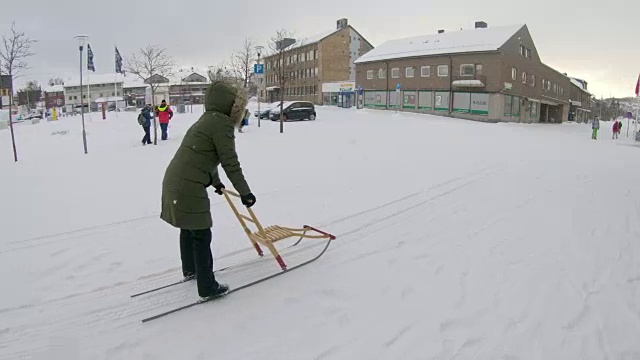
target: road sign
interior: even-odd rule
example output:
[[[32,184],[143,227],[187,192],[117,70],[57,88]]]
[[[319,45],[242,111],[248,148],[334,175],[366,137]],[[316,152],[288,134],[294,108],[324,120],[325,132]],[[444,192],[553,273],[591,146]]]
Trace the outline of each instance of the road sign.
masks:
[[[264,64],[254,64],[254,73],[257,74],[264,74]]]
[[[400,90],[401,88],[401,87],[400,83],[397,83],[396,86],[396,90]]]
[[[627,112],[627,118],[630,119],[632,118],[632,113],[631,112]]]

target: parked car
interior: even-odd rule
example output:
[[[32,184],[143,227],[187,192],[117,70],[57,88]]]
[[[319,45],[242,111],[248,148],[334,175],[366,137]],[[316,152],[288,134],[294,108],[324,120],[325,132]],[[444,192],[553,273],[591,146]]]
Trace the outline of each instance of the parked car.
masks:
[[[279,101],[270,104],[265,107],[264,109],[260,109],[260,119],[269,119],[269,114],[271,110],[277,107],[279,107],[280,103]],[[259,116],[258,111],[255,111],[254,116],[257,117]]]
[[[316,120],[316,113],[314,104],[312,102],[304,101],[286,102],[282,105],[283,121],[312,120]],[[270,111],[270,117],[272,121],[279,121],[280,117],[280,108],[279,106],[274,109]]]

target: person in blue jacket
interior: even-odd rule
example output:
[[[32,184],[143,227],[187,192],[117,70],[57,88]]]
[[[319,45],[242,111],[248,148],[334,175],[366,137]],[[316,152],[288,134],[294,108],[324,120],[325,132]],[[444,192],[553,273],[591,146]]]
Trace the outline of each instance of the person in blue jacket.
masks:
[[[142,140],[142,144],[144,145],[152,143],[150,136],[150,130],[152,117],[151,110],[151,105],[147,104],[142,108],[140,113],[138,117],[138,122],[143,128],[145,134]]]

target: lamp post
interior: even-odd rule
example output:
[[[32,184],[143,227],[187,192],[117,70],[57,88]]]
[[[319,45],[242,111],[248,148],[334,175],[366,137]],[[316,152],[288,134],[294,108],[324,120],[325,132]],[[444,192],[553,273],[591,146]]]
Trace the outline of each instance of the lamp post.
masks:
[[[84,153],[86,154],[88,153],[87,148],[87,143],[85,125],[84,115],[83,86],[82,82],[83,68],[83,49],[86,42],[89,36],[83,35],[79,35],[74,38],[78,41],[79,48],[80,62],[80,92],[81,108],[82,128],[82,132],[84,148]]]
[[[261,118],[260,105],[260,90],[258,87],[258,127],[260,127]],[[261,53],[263,49],[263,46],[256,46],[255,48],[257,55],[257,64],[260,65],[260,61]],[[262,74],[260,78],[260,82],[261,86],[264,81],[264,74]]]

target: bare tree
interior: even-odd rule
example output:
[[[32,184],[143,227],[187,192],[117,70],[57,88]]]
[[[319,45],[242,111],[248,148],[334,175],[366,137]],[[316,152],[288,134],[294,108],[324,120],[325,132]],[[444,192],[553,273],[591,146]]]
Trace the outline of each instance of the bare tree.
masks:
[[[13,84],[15,79],[20,76],[21,72],[28,68],[27,59],[35,54],[31,50],[31,45],[37,41],[30,38],[23,32],[18,31],[15,26],[15,21],[11,23],[10,34],[2,36],[3,45],[0,49],[0,54],[2,65],[0,68],[0,74],[2,73],[1,69],[3,66],[7,75],[9,75],[12,86],[10,93],[10,100],[9,123],[11,134],[14,157],[14,162],[18,161],[14,130],[12,123],[12,116],[11,107],[13,104]]]
[[[64,85],[64,81],[63,79],[59,77],[54,77],[56,78],[50,78],[48,82],[48,85],[52,86],[57,85]]]
[[[131,58],[127,59],[125,67],[127,71],[137,76],[151,87],[152,106],[154,134],[154,145],[157,145],[157,120],[155,114],[155,93],[160,85],[167,82],[161,81],[160,77],[166,78],[171,77],[174,64],[170,56],[166,53],[166,49],[158,45],[148,45],[144,48],[139,49],[137,54],[132,54]]]
[[[253,72],[253,65],[257,57],[255,47],[255,42],[250,38],[245,38],[242,48],[232,54],[230,62],[231,69],[234,73],[239,82],[243,88],[247,88],[249,80]]]
[[[288,52],[294,48],[298,48],[304,45],[301,41],[296,41],[293,37],[293,33],[285,29],[282,29],[277,31],[275,35],[270,41],[269,46],[272,56],[276,55],[276,61],[274,65],[277,81],[279,86],[280,98],[280,116],[279,120],[280,124],[280,133],[283,133],[283,108],[285,87],[291,79],[291,72],[293,64],[288,61],[289,57],[285,58],[285,52]]]
[[[208,75],[209,79],[211,82],[224,80],[228,81],[229,69],[229,68],[225,62],[223,62],[210,66],[209,67],[207,75]]]

